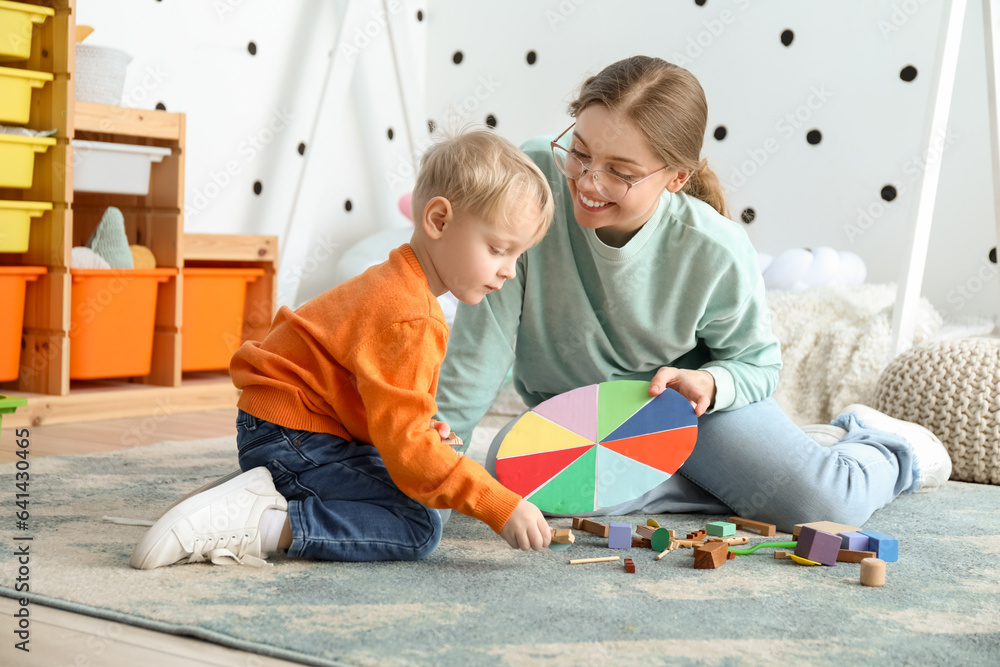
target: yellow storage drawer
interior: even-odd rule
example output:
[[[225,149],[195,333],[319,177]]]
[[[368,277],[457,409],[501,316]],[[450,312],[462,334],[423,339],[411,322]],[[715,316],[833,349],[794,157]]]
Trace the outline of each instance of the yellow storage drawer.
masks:
[[[46,137],[27,137],[0,133],[0,187],[6,187],[26,189],[32,187],[33,179],[35,154],[44,152],[57,143],[56,138]]]
[[[54,77],[51,73],[5,67],[0,67],[0,123],[10,123],[18,125],[28,124],[30,114],[32,90],[44,86],[46,82],[52,82]]]
[[[49,17],[54,16],[55,12],[52,8],[24,3],[0,0],[0,61],[28,60],[30,54],[33,28],[34,24],[41,24]]]
[[[46,211],[52,211],[53,205],[49,202],[37,202],[0,200],[0,253],[22,253],[27,251],[30,232],[30,219],[39,217]]]

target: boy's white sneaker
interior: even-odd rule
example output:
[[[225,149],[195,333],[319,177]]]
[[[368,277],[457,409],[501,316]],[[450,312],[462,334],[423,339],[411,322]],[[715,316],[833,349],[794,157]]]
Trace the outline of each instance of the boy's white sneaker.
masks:
[[[819,444],[825,446],[830,446],[835,444],[847,435],[848,431],[840,427],[829,424],[813,424],[813,425],[802,426],[802,430],[812,439]]]
[[[932,491],[947,482],[952,472],[952,463],[948,452],[941,441],[931,431],[920,425],[893,418],[865,405],[853,404],[844,408],[843,414],[854,413],[861,424],[870,428],[895,434],[905,439],[912,447],[920,472],[918,491]]]
[[[261,552],[260,520],[266,509],[287,510],[287,500],[276,491],[270,472],[264,467],[258,467],[184,500],[167,511],[149,530],[137,546],[129,564],[138,569],[151,569],[172,564],[210,561],[216,564],[239,564],[261,566],[267,554]]]

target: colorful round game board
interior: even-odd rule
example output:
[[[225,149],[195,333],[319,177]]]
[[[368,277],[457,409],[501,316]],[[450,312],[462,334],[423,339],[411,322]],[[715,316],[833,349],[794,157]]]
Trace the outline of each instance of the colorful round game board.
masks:
[[[582,513],[615,506],[633,500],[671,477],[693,451],[697,437],[697,418],[690,402],[674,390],[668,389],[655,398],[648,395],[648,381],[612,381],[571,390],[545,401],[523,415],[508,432],[497,451],[496,471],[499,481],[544,511],[557,514]]]

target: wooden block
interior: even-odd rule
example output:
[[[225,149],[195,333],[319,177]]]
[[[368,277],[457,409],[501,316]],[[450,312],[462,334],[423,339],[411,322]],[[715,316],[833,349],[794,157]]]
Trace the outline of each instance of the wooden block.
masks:
[[[635,532],[642,537],[647,538],[651,538],[656,529],[654,527],[647,525],[640,525],[635,527]]]
[[[774,551],[774,557],[777,559],[789,559],[792,557],[787,552],[779,550]]]
[[[859,563],[866,558],[875,558],[877,553],[870,551],[861,551],[841,549],[838,551],[837,562],[846,562]]]
[[[747,544],[749,542],[749,538],[745,536],[740,536],[738,537],[713,537],[708,539],[707,541],[712,542],[718,541],[723,542],[730,546],[735,545]]]
[[[621,557],[615,556],[605,557],[572,560],[568,561],[568,564],[582,564],[602,562],[619,561]]]
[[[607,525],[584,518],[573,518],[573,529],[582,530],[606,539],[609,537],[609,526]]]
[[[858,532],[843,532],[838,534],[842,539],[841,549],[845,550],[860,551],[868,551],[870,538],[868,536]]]
[[[670,546],[668,545],[672,539],[671,531],[663,528],[657,528],[650,539],[651,541],[651,548],[657,551],[662,551]]]
[[[723,537],[735,534],[736,525],[732,523],[719,521],[706,524],[707,533],[710,535]]]
[[[715,542],[713,543],[706,543],[695,550],[695,556],[694,569],[717,569],[727,558],[728,550],[728,546],[721,542]]]
[[[798,524],[793,527],[793,537],[798,539],[802,526],[808,526],[826,532],[834,534],[838,534],[844,532],[855,532],[861,530],[857,527],[851,526],[828,521],[813,522]]]
[[[675,539],[670,542],[672,543],[676,543],[677,547],[682,548],[694,548],[700,546],[706,542],[700,539]]]
[[[707,536],[706,530],[701,529],[688,534],[686,539],[693,540],[699,539],[703,538]]]
[[[608,547],[614,549],[626,549],[631,548],[631,537],[632,529],[631,524],[612,522],[609,528]]]
[[[671,551],[674,550],[668,548],[660,553],[656,556],[655,560],[659,560],[661,559]]]
[[[634,561],[630,558],[624,558],[624,565],[626,572],[631,573],[635,573],[635,566]]]
[[[460,447],[464,444],[462,440],[456,433],[452,432],[447,438],[442,439],[442,444],[444,444],[453,447]]]
[[[861,561],[860,581],[862,585],[873,587],[882,587],[885,583],[885,561],[878,558],[866,558]]]
[[[575,541],[575,537],[570,529],[553,529],[551,541],[560,544],[573,544]]]
[[[736,558],[736,554],[731,551],[730,552],[727,548],[727,560],[731,560]]]
[[[650,539],[648,538],[637,536],[632,536],[632,546],[639,548],[652,548]]]
[[[832,566],[836,563],[842,540],[838,535],[834,534],[808,526],[803,526],[800,532],[795,551],[796,556],[809,560]]]
[[[898,539],[873,531],[859,531],[870,539],[868,549],[876,552],[878,558],[886,562],[894,562],[898,561]]]
[[[740,528],[748,530],[756,530],[763,536],[774,536],[776,533],[776,525],[751,520],[738,517],[730,517],[728,521]]]

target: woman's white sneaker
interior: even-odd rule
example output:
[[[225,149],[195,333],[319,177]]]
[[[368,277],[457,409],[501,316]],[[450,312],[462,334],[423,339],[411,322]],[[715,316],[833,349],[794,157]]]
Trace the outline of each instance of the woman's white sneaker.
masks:
[[[893,418],[865,405],[853,404],[844,408],[843,414],[854,413],[862,426],[895,434],[905,439],[912,447],[920,473],[918,492],[935,490],[949,480],[952,470],[952,463],[948,452],[941,441],[931,431],[920,425]]]
[[[840,427],[829,424],[813,424],[811,425],[803,426],[802,429],[809,437],[819,444],[825,446],[831,446],[840,441],[843,437],[847,435],[848,431]]]
[[[267,508],[287,511],[287,500],[276,491],[270,472],[265,467],[258,467],[200,493],[195,494],[168,510],[149,530],[137,546],[129,564],[138,569],[151,569],[172,564],[210,561],[216,564],[239,564],[259,566],[265,564],[266,553],[262,553],[260,527],[262,515]]]

